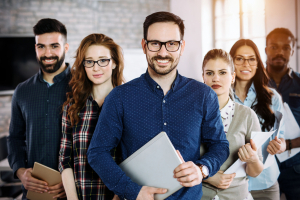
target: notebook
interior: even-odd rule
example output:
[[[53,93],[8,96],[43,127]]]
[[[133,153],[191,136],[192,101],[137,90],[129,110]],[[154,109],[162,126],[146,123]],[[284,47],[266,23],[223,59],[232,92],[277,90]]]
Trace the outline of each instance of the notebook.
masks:
[[[33,177],[47,182],[49,186],[52,186],[62,182],[61,176],[59,172],[46,166],[41,164],[35,161],[33,169],[32,174]],[[53,200],[53,196],[57,195],[56,194],[42,193],[37,193],[32,191],[28,191],[27,194],[27,199],[34,200]]]
[[[168,192],[164,194],[155,194],[154,197],[155,200],[162,200],[166,198],[174,193],[183,187],[173,176],[173,172],[176,167],[182,163],[182,162],[170,140],[165,132],[161,132],[151,140],[138,150],[130,156],[119,165],[120,167],[131,180],[136,183],[143,186],[150,186],[160,188],[164,188],[168,190]]]

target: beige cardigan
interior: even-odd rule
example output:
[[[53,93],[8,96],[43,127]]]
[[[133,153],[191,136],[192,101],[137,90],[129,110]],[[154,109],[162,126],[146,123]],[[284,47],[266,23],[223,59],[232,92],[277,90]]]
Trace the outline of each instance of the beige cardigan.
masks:
[[[240,147],[250,142],[251,134],[252,131],[261,131],[261,130],[258,118],[255,112],[250,108],[240,104],[235,103],[235,107],[234,116],[228,130],[226,137],[229,142],[229,146],[230,154],[227,160],[223,164],[220,169],[222,171],[226,171],[238,158],[238,152]],[[247,176],[244,177],[234,178],[229,188],[224,190],[223,189],[219,189],[207,183],[203,182],[203,195],[202,199],[206,200],[211,199],[216,195],[217,195],[223,200],[229,199],[242,200],[247,197],[248,193],[248,181]],[[260,160],[262,161],[262,153],[260,148],[257,152]],[[203,156],[203,147],[200,148],[201,154]]]

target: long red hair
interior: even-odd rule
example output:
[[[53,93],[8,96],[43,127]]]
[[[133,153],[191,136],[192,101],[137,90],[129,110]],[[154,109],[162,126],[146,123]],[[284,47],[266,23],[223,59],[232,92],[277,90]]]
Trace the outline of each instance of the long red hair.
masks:
[[[82,63],[85,58],[85,54],[88,48],[92,45],[100,45],[105,47],[109,49],[112,58],[116,65],[116,67],[112,73],[112,79],[111,77],[113,87],[115,87],[122,84],[125,80],[123,76],[124,62],[122,48],[117,44],[109,37],[103,34],[90,34],[83,39],[80,44],[77,50],[74,64],[71,71],[72,77],[69,83],[71,90],[72,91],[67,93],[67,101],[63,105],[63,109],[66,105],[70,104],[68,111],[68,116],[70,119],[72,126],[78,123],[79,119],[78,114],[83,107],[85,106],[87,98],[88,98],[92,91],[93,84],[88,78],[86,73],[85,68]]]

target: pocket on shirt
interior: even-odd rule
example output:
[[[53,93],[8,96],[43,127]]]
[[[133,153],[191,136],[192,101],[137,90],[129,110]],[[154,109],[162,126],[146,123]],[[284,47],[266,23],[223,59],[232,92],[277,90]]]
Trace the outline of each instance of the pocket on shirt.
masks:
[[[297,174],[300,174],[300,164],[293,166],[294,170]]]
[[[299,108],[300,106],[300,94],[293,93],[289,95],[289,105],[290,107]]]

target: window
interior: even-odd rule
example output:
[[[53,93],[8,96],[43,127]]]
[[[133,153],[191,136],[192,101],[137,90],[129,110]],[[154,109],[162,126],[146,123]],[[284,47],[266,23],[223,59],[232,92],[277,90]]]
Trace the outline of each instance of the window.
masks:
[[[214,0],[213,10],[214,22],[214,44],[215,48],[220,48],[225,50],[229,52],[233,44],[238,40],[243,38],[253,40],[256,45],[257,45],[261,55],[263,62],[266,60],[265,50],[265,35],[266,37],[265,28],[265,0]]]

